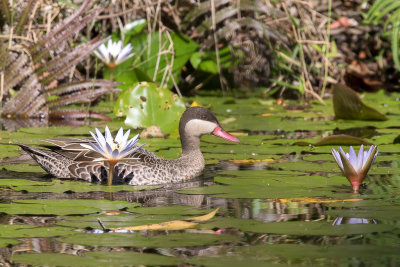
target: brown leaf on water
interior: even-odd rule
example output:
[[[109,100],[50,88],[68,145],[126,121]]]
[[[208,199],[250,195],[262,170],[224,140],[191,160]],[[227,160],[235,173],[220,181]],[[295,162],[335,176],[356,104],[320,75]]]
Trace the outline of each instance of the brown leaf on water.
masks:
[[[197,225],[197,223],[189,222],[181,220],[176,220],[174,221],[164,222],[156,224],[152,224],[129,227],[113,228],[107,229],[112,232],[127,231],[133,231],[154,230],[179,230],[191,228]]]
[[[360,98],[357,93],[350,88],[342,84],[332,84],[333,90],[333,107],[334,105],[335,118],[339,119],[356,120],[387,121],[387,117],[378,111],[371,107],[364,104]]]
[[[217,209],[208,214],[201,216],[193,217],[182,220],[176,220],[165,222],[154,224],[150,224],[137,226],[127,227],[114,228],[106,229],[112,232],[128,231],[132,231],[155,230],[180,230],[185,229],[192,228],[198,224],[198,222],[204,222],[209,220],[213,218],[217,212],[219,210]]]
[[[209,220],[214,217],[216,213],[217,213],[219,209],[217,207],[217,209],[213,211],[208,214],[201,216],[193,217],[185,219],[187,221],[192,221],[203,222]]]

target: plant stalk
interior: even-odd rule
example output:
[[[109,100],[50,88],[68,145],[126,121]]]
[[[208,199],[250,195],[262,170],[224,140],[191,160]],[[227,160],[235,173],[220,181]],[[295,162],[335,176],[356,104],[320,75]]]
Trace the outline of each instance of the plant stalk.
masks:
[[[116,163],[115,161],[109,161],[109,166],[108,181],[108,186],[111,186],[112,184],[114,173],[114,171]]]

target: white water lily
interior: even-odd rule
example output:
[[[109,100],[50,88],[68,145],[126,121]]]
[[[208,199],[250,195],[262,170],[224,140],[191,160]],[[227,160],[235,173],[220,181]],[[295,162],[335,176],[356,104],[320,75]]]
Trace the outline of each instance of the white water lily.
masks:
[[[372,145],[368,151],[364,151],[363,145],[361,145],[359,152],[357,156],[352,146],[350,146],[349,153],[345,153],[340,146],[338,151],[332,148],[332,154],[334,157],[344,176],[349,180],[353,187],[353,191],[358,194],[359,187],[374,162],[376,157],[378,153],[377,147]]]
[[[125,61],[134,55],[134,53],[131,53],[132,49],[133,49],[132,45],[128,43],[125,47],[120,39],[118,42],[114,42],[110,39],[107,43],[107,46],[106,44],[102,44],[98,49],[94,51],[95,55],[107,65],[108,67],[113,68]]]
[[[85,144],[80,145],[88,149],[96,152],[102,155],[103,157],[94,159],[94,161],[107,161],[110,167],[109,171],[109,175],[108,184],[111,185],[115,166],[119,161],[128,159],[126,157],[144,145],[136,146],[137,142],[139,141],[138,134],[132,138],[128,141],[130,130],[127,130],[125,134],[123,133],[123,129],[121,126],[114,140],[108,127],[107,125],[105,128],[105,136],[96,128],[95,129],[97,135],[90,131],[90,133],[96,142],[88,141],[89,145]]]

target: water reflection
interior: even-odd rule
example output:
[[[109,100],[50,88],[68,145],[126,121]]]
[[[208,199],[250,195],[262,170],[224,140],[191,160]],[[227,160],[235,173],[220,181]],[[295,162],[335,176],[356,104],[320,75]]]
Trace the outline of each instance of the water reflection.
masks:
[[[336,225],[353,224],[377,224],[377,221],[374,219],[356,218],[336,217],[338,218],[335,218],[332,224],[332,225]]]

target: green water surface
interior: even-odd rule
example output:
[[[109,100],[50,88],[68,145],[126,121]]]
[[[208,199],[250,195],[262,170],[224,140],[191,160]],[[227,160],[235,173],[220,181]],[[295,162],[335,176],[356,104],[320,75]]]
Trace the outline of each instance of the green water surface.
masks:
[[[316,102],[309,105],[289,101],[279,106],[273,101],[264,101],[254,98],[241,100],[226,98],[201,97],[194,100],[212,110],[217,116],[223,128],[231,132],[241,140],[241,144],[233,144],[213,136],[203,136],[202,149],[207,165],[202,177],[182,184],[162,186],[136,187],[125,185],[108,186],[64,179],[51,179],[38,165],[28,162],[2,164],[0,175],[0,265],[95,266],[254,266],[288,265],[400,266],[400,144],[393,142],[400,134],[400,95],[379,93],[366,95],[363,101],[386,115],[390,120],[378,122],[334,120],[332,102],[327,100],[325,105]],[[379,154],[358,194],[353,194],[349,182],[341,174],[330,152],[332,147],[337,149],[338,145],[317,146],[319,140],[333,134],[346,134],[358,137],[379,146]],[[29,144],[43,144],[42,139],[52,137],[89,137],[88,132],[94,128],[87,126],[78,128],[64,127],[22,128],[15,132],[0,131],[0,158],[17,157],[22,153],[15,144],[19,142]],[[191,229],[170,231],[144,231],[125,233],[102,233],[98,218],[108,228],[134,226],[182,219],[205,214],[216,208],[220,209],[214,218]],[[180,143],[177,135],[164,139],[140,140],[147,143],[146,148],[165,158],[177,158],[180,153]],[[113,132],[123,125],[122,121],[116,120],[108,124]],[[348,145],[341,146],[348,152]]]

